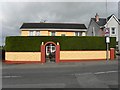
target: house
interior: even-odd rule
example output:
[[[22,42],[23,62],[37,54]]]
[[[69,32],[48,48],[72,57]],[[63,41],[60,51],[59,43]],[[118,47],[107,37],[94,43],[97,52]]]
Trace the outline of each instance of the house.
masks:
[[[6,37],[5,54],[5,62],[14,63],[28,63],[35,62],[40,63],[53,62],[57,63],[62,62],[75,62],[97,60],[106,60],[106,47],[105,38],[103,37],[87,37],[86,35],[87,29],[85,25],[83,24],[63,23],[23,23],[23,24],[20,28],[21,32],[21,36],[12,36]],[[115,38],[112,37],[111,40],[109,54],[109,58],[110,60],[114,60],[114,56],[115,40],[116,42]]]
[[[110,16],[106,18],[108,19],[104,18],[100,18],[98,14],[96,12],[95,18],[91,18],[89,25],[87,31],[88,29],[87,34],[87,36],[105,36],[105,28],[108,28],[109,30],[109,36],[112,37],[116,37],[116,42],[120,41],[118,39],[119,34],[118,33],[120,32],[119,28],[120,26],[120,22],[118,18],[113,14]]]
[[[20,28],[21,32],[21,36],[86,36],[87,29],[85,25],[83,24],[66,23],[23,23],[23,24]]]

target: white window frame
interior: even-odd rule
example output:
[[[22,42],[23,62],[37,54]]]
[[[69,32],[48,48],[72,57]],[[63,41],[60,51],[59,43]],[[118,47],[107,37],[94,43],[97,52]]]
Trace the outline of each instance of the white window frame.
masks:
[[[36,31],[36,36],[40,36],[40,31]]]
[[[29,31],[29,36],[33,36],[33,31]]]
[[[36,36],[36,31],[33,31],[33,36]]]
[[[75,32],[75,36],[81,36],[81,32]]]
[[[56,32],[55,31],[51,31],[51,36],[55,36]]]
[[[29,36],[40,36],[40,31],[29,31]]]

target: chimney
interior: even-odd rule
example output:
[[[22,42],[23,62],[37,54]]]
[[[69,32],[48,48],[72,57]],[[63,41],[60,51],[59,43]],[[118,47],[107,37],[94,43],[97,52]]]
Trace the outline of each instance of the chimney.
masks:
[[[96,13],[95,18],[96,22],[100,21],[99,20],[99,16],[98,13]]]

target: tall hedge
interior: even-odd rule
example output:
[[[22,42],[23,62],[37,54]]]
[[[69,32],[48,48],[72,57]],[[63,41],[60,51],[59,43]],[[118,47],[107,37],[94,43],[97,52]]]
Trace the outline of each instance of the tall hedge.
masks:
[[[105,37],[93,37],[87,36],[83,37],[79,37],[73,36],[75,37],[69,36],[9,36],[11,37],[6,37],[6,41],[5,50],[9,52],[38,52],[40,51],[40,47],[42,42],[47,43],[45,42],[51,41],[56,43],[59,42],[60,44],[60,50],[106,50],[106,48]],[[116,38],[110,38],[110,48],[115,48],[116,46]]]

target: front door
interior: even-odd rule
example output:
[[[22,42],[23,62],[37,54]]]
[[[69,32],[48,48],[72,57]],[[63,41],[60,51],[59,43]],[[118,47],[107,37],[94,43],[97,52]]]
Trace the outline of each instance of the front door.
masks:
[[[56,53],[55,55],[56,49],[55,45],[50,43],[51,44],[47,44],[46,47],[46,53],[45,51],[46,55],[45,56],[46,62],[55,62],[55,57]]]

